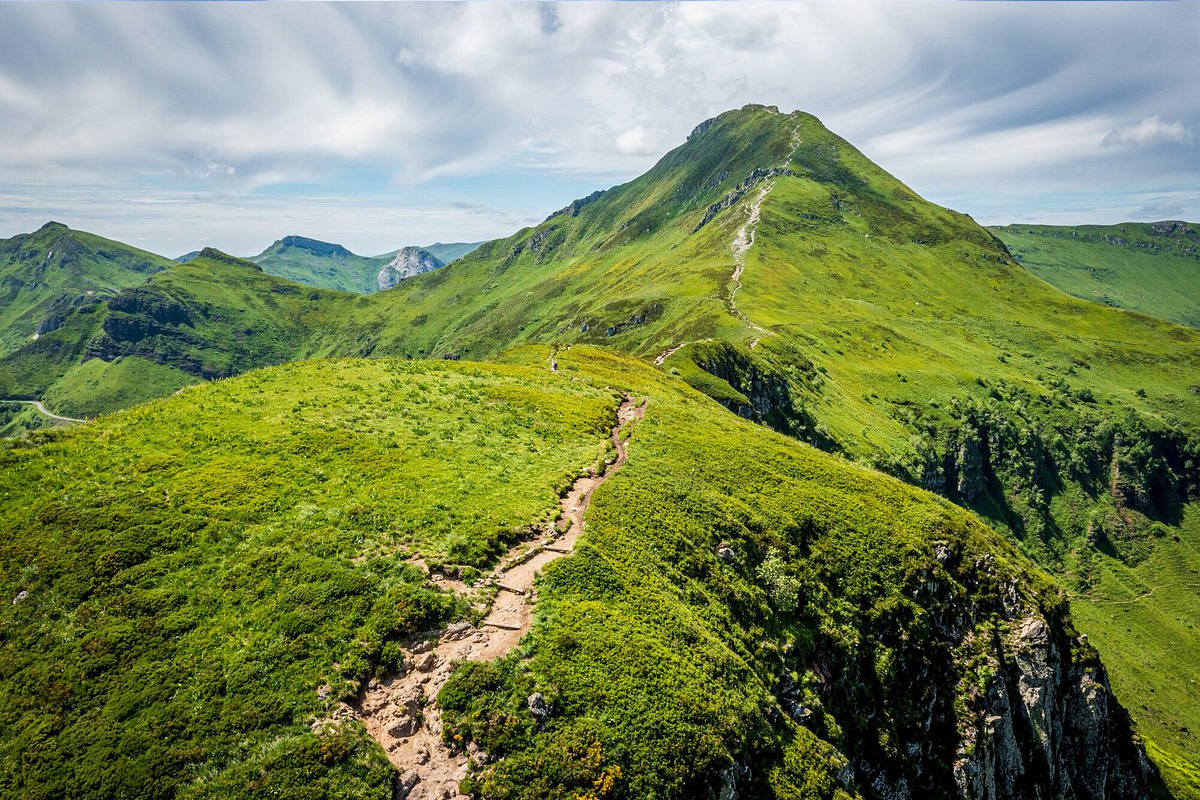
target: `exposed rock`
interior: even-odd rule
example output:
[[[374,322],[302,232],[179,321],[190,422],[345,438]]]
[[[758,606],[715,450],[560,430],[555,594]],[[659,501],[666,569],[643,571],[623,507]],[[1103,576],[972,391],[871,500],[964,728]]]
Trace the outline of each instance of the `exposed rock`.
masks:
[[[706,132],[716,123],[717,119],[716,117],[705,120],[696,126],[687,137],[687,141],[691,141],[693,139],[702,135]]]
[[[551,713],[550,709],[546,702],[543,694],[539,692],[533,694],[528,697],[527,704],[532,716],[539,722],[543,722],[550,717]]]
[[[12,601],[12,605],[16,605],[26,600],[29,596],[29,592],[26,590],[20,590],[14,597]]]
[[[401,281],[442,267],[443,263],[433,255],[415,245],[400,249],[389,262],[380,269],[377,275],[377,283],[381,291],[394,287]]]
[[[1151,235],[1168,236],[1181,235],[1196,236],[1196,232],[1188,225],[1184,222],[1175,220],[1169,220],[1152,223],[1150,226]]]
[[[565,207],[549,215],[546,219],[547,221],[561,215],[565,215],[569,217],[577,217],[582,208],[598,199],[605,193],[605,190],[597,190],[583,198],[577,199],[573,201]]]
[[[397,739],[414,735],[420,729],[420,722],[416,717],[407,715],[399,718],[386,728],[387,734]]]
[[[961,742],[953,770],[960,797],[976,800],[1014,797],[1077,798],[1148,798],[1149,765],[1131,733],[1125,712],[1113,702],[1103,667],[1095,656],[1074,657],[1069,646],[1040,616],[1032,615],[1012,624],[1010,633],[995,664],[996,672],[988,682],[978,723]]]
[[[757,168],[746,178],[740,182],[720,200],[708,206],[703,217],[692,229],[692,233],[696,232],[709,222],[722,210],[734,206],[751,189],[766,179],[783,175],[801,177],[801,173],[784,167],[774,167],[772,168]]]
[[[437,660],[435,656],[432,652],[427,652],[414,658],[413,667],[416,671],[425,672],[429,672],[436,666]]]
[[[400,797],[407,798],[413,790],[421,781],[420,775],[414,770],[409,770],[397,777],[397,792]]]
[[[984,457],[978,441],[975,437],[968,436],[962,440],[958,451],[957,466],[958,474],[956,487],[959,496],[969,502],[973,502],[983,497],[986,488],[984,476]]]

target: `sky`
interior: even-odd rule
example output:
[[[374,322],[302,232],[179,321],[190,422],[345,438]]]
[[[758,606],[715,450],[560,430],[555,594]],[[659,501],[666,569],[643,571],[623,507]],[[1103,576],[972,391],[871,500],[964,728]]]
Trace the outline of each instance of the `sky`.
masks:
[[[970,214],[980,222],[1108,223],[1129,220],[1200,219],[1200,3],[830,3],[826,2],[542,3],[0,3],[0,238],[32,230],[51,219],[170,256],[207,246],[249,256],[289,233],[335,242],[366,256],[433,241],[472,241],[506,236],[589,192],[635,178],[710,116],[753,102],[808,111],[926,198]]]

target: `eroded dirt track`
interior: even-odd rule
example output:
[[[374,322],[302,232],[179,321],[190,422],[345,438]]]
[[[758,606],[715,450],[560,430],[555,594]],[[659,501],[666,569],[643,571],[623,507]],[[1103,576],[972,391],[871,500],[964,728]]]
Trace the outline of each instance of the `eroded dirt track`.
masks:
[[[482,764],[487,754],[448,747],[443,743],[440,711],[433,702],[456,663],[466,660],[494,660],[510,652],[530,628],[535,597],[534,578],[545,565],[572,552],[582,530],[584,517],[596,488],[618,471],[628,458],[625,437],[634,421],[643,418],[646,409],[628,396],[618,409],[618,421],[610,433],[616,454],[602,474],[579,477],[561,501],[561,517],[532,542],[526,541],[513,548],[493,573],[484,580],[497,587],[487,615],[478,627],[462,621],[424,640],[412,643],[406,654],[404,671],[371,682],[355,707],[346,709],[349,716],[359,717],[372,737],[382,746],[399,774],[400,796],[414,800],[460,798],[457,787],[469,770],[469,758]],[[463,584],[445,580],[440,584],[463,594],[473,591]]]

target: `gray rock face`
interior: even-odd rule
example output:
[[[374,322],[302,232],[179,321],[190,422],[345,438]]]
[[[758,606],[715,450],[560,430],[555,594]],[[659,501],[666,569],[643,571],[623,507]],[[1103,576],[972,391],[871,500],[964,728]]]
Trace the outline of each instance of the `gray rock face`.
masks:
[[[550,709],[546,702],[543,694],[539,692],[529,696],[527,703],[532,716],[539,722],[543,722],[550,717]]]
[[[959,495],[969,502],[973,502],[981,498],[985,492],[984,463],[983,454],[978,441],[973,438],[966,438],[961,443],[958,454],[958,471],[957,490]]]
[[[1086,645],[1073,655],[1070,640],[1062,640],[1062,630],[1054,631],[1035,614],[1011,625],[995,662],[997,669],[987,685],[978,726],[965,731],[953,769],[960,797],[981,800],[993,798],[1037,797],[1058,799],[1149,798],[1147,783],[1149,767],[1141,748],[1129,738],[1127,718],[1113,700],[1102,664],[1086,655]]]
[[[411,246],[401,249],[387,264],[382,267],[377,275],[377,282],[380,290],[390,289],[395,286],[401,281],[442,267],[444,263],[420,247]]]

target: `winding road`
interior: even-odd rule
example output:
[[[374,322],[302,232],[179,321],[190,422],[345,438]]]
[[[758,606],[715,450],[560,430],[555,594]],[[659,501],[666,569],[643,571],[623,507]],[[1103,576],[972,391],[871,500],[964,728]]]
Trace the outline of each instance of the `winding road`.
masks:
[[[8,402],[21,403],[33,406],[42,415],[54,420],[73,423],[85,423],[87,420],[63,416],[55,414],[47,409],[41,401],[35,400],[0,399],[3,402]]]

